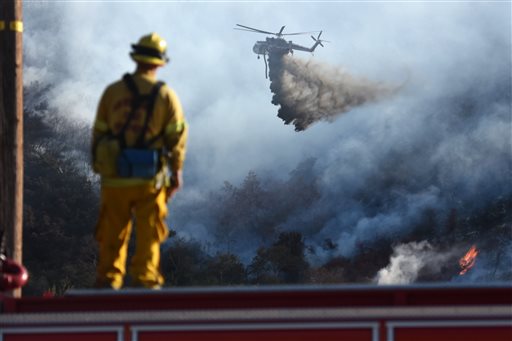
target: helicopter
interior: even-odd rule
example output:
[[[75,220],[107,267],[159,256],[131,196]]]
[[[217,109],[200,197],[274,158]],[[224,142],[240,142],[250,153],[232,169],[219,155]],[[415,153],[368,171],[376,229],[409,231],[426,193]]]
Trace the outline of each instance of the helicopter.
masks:
[[[267,37],[265,41],[257,41],[253,47],[253,52],[257,54],[259,60],[262,54],[265,62],[265,74],[267,79],[267,63],[266,56],[273,53],[284,55],[289,53],[292,54],[294,50],[309,52],[313,53],[318,45],[324,47],[323,42],[327,42],[329,41],[319,39],[322,33],[321,30],[316,38],[312,35],[310,36],[315,42],[313,46],[309,48],[296,44],[291,41],[286,41],[282,36],[310,34],[318,32],[319,31],[307,32],[283,33],[285,26],[282,26],[279,32],[275,33],[258,29],[243,25],[236,24],[239,28],[233,28],[239,30],[273,35],[277,37]]]

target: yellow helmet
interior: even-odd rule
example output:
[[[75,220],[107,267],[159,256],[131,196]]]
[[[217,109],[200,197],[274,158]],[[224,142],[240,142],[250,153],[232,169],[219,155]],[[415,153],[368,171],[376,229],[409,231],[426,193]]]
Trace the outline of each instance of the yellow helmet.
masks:
[[[134,61],[154,65],[163,65],[169,61],[169,59],[166,54],[167,45],[166,41],[162,38],[156,33],[151,33],[140,38],[139,43],[131,45],[133,50],[130,54],[131,57]]]

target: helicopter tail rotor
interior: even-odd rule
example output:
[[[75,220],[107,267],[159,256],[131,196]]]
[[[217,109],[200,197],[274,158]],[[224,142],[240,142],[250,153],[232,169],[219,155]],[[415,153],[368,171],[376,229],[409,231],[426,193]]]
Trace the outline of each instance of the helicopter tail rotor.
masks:
[[[322,33],[322,31],[320,31],[320,32],[316,38],[313,36],[311,36],[312,39],[321,46],[324,47],[323,42],[329,42],[331,41],[321,40],[320,37]]]

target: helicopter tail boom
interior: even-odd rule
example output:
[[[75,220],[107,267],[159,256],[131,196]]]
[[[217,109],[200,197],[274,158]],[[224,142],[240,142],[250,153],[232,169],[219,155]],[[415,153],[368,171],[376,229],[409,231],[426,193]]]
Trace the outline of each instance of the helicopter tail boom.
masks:
[[[320,37],[323,31],[320,31],[320,32],[316,38],[313,36],[310,37],[315,41],[315,42],[313,46],[309,48],[305,47],[295,44],[291,44],[291,49],[296,50],[308,52],[314,52],[317,46],[319,45],[323,47],[324,47],[323,42],[327,42],[329,41],[321,40]]]

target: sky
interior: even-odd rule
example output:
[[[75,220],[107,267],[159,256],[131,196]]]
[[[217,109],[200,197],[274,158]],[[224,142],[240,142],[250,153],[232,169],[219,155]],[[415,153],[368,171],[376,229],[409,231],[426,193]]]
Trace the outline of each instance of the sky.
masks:
[[[167,40],[171,62],[159,72],[159,78],[167,82],[180,97],[191,130],[185,172],[185,188],[176,200],[186,203],[223,186],[224,180],[238,185],[251,170],[262,176],[286,179],[299,163],[311,157],[316,158],[312,179],[321,191],[321,199],[311,209],[284,222],[281,229],[304,225],[303,230],[319,242],[328,236],[344,244],[343,254],[350,254],[359,242],[402,231],[415,222],[426,207],[448,212],[450,203],[463,202],[465,208],[478,206],[500,195],[510,195],[511,147],[510,83],[511,75],[511,3],[504,1],[485,2],[455,1],[283,2],[261,1],[241,2],[93,1],[24,1],[25,85],[37,82],[50,85],[47,102],[62,115],[92,124],[99,97],[106,86],[135,68],[129,56],[130,48],[142,35],[155,31]],[[233,30],[237,23],[276,33],[285,24],[285,32],[323,31],[322,38],[329,41],[313,53],[295,52],[293,58],[321,65],[333,74],[341,70],[355,78],[392,86],[403,85],[397,93],[377,101],[354,107],[329,122],[318,122],[299,133],[277,117],[278,107],[271,103],[272,96],[263,61],[253,53],[252,46],[267,35]],[[370,212],[356,200],[362,191],[384,199],[387,208]],[[308,35],[291,37],[294,43],[310,46],[314,43]],[[325,220],[320,227],[311,228],[320,216]],[[194,231],[191,222],[188,231],[205,233],[207,226]],[[394,180],[391,189],[385,183],[391,176]]]

